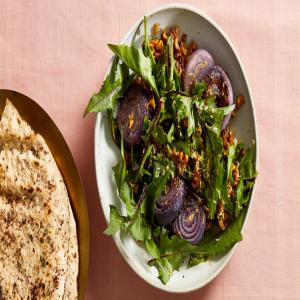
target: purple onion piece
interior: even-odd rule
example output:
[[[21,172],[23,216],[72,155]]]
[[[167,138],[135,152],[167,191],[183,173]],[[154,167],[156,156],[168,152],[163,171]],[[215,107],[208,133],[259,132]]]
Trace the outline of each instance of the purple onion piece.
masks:
[[[173,220],[177,217],[183,205],[186,194],[186,186],[184,181],[178,177],[174,177],[174,178],[168,186],[167,193],[163,194],[157,199],[154,213],[156,221],[161,225],[167,225],[171,224]]]
[[[200,203],[193,198],[187,198],[181,211],[177,218],[176,218],[172,224],[172,228],[175,234],[180,237],[192,243],[193,244],[197,244],[202,238],[205,230],[206,222],[206,216],[203,208]]]
[[[228,77],[221,67],[217,65],[214,65],[203,78],[204,81],[207,85],[207,96],[216,96],[216,103],[218,107],[228,106],[233,104],[233,91],[231,83]],[[230,119],[231,112],[224,117],[222,124],[222,131],[226,127]]]
[[[129,145],[136,145],[140,143],[142,133],[143,125],[143,121],[145,116],[149,115],[149,110],[148,99],[147,95],[145,91],[141,86],[137,85],[132,85],[127,91],[125,96],[121,103],[118,113],[117,118],[118,125],[120,130],[123,134],[125,144]]]
[[[196,49],[191,55],[187,63],[185,68],[183,81],[184,89],[187,93],[191,93],[193,88],[196,81],[201,81],[209,69],[215,64],[213,59],[209,52],[207,50],[203,49]]]

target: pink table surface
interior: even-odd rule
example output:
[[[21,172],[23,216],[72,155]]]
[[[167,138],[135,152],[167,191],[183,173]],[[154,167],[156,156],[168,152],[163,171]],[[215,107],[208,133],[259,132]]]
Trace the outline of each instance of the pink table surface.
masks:
[[[253,208],[241,243],[231,261],[215,280],[202,289],[186,295],[173,295],[162,292],[148,285],[131,270],[119,253],[111,238],[104,236],[105,222],[100,206],[95,177],[93,142],[94,115],[82,120],[83,112],[89,98],[100,86],[111,54],[106,46],[107,42],[117,43],[140,16],[164,1],[109,1],[97,0],[80,1],[66,0],[32,1],[0,0],[0,88],[14,89],[27,95],[42,105],[54,120],[64,135],[71,149],[83,180],[89,208],[91,236],[90,269],[86,299],[278,299],[300,299],[300,99],[300,1],[220,1],[188,1],[209,15],[223,28],[233,42],[245,67],[252,89],[254,102],[256,107],[260,142],[260,168]]]

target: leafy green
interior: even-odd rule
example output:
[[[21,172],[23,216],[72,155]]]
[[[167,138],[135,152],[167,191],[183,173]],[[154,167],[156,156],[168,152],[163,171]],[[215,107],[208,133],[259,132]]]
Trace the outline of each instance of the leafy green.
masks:
[[[159,95],[156,84],[155,79],[152,73],[152,62],[150,58],[145,56],[142,50],[133,45],[132,46],[122,45],[116,45],[108,44],[109,48],[131,69],[138,75],[140,75],[149,85],[152,89],[156,96],[160,96]]]
[[[104,232],[107,235],[113,235],[122,228],[126,222],[127,221],[125,217],[121,216],[117,211],[116,207],[112,205],[110,205],[110,221],[108,226]]]
[[[219,233],[219,230],[214,227],[214,230],[210,232],[210,237],[204,237],[197,247],[197,251],[192,254],[189,261],[189,267],[196,265],[206,260],[223,254],[227,252],[238,242],[242,240],[242,236],[241,231],[243,223],[246,210],[243,210],[241,214],[229,224],[224,232]]]
[[[153,67],[154,64],[155,66],[155,60],[152,53],[150,46],[149,39],[148,41],[147,24],[147,19],[144,15],[144,21],[143,19],[144,25],[144,43],[143,47],[144,53],[145,56],[150,58]]]
[[[227,181],[228,179],[229,178],[232,164],[233,161],[235,156],[235,151],[237,144],[237,139],[234,139],[234,140],[233,144],[228,147],[227,165]]]
[[[104,112],[108,110],[114,110],[117,102],[118,98],[122,97],[127,87],[131,84],[133,79],[133,75],[129,76],[129,72],[128,68],[124,63],[120,63],[117,57],[114,60],[110,74],[104,81],[100,91],[92,96],[87,106],[85,111],[84,116],[89,113],[94,112]]]
[[[255,166],[255,159],[254,161],[255,153],[255,146],[254,144],[251,148],[247,149],[247,150],[240,163],[240,168],[241,174],[244,179],[252,179],[256,177],[257,173]]]
[[[168,76],[167,89],[169,92],[174,91],[176,91],[176,83],[174,77],[174,72],[176,68],[175,64],[175,60],[173,54],[173,40],[172,36],[169,36],[167,41],[168,57],[168,65],[167,63],[168,69]]]
[[[218,202],[222,197],[223,185],[223,177],[225,172],[224,165],[222,162],[222,156],[223,146],[222,141],[220,136],[216,134],[212,129],[207,128],[206,133],[207,131],[207,149],[209,150],[207,154],[211,161],[212,162],[211,167],[211,172],[209,184],[205,191],[207,200],[208,201],[207,205],[209,209],[209,219],[213,219],[215,214],[216,208]]]
[[[136,241],[144,241],[150,239],[151,239],[151,229],[150,225],[147,224],[141,212],[141,210],[138,210],[133,221],[128,227],[129,232],[130,232]]]
[[[198,97],[198,99],[202,99],[203,93],[207,90],[207,86],[205,82],[203,81],[198,82],[200,81],[196,82],[195,83],[193,89],[192,95],[194,95]]]
[[[174,235],[171,237],[168,236],[169,233],[168,230],[161,226],[159,238],[160,258],[154,258],[147,263],[151,266],[156,266],[158,270],[160,280],[165,284],[169,279],[172,275],[174,270],[178,270],[182,263],[183,258],[187,255],[182,251],[182,248],[186,247],[190,244],[188,242]]]
[[[126,165],[124,153],[124,146],[123,137],[121,137],[121,159],[119,163],[114,167],[113,168],[115,180],[117,184],[119,195],[121,199],[126,205],[128,216],[132,216],[134,214],[135,208],[135,203],[133,197],[133,193],[132,189],[129,185],[126,177],[128,172],[126,168]]]
[[[174,93],[169,96],[172,100],[172,105],[173,111],[176,116],[177,120],[177,124],[180,126],[181,122],[187,119],[188,123],[187,132],[189,138],[195,131],[195,123],[193,107],[193,98],[180,94],[174,94]]]
[[[161,57],[154,67],[154,71],[153,71],[155,78],[158,90],[160,90],[160,94],[163,95],[166,89],[167,85],[167,68],[166,61],[165,63],[166,58],[163,54]]]
[[[235,212],[235,216],[237,217],[242,209],[243,193],[243,180],[240,180],[237,187],[236,192],[236,201]]]
[[[161,126],[158,125],[153,129],[152,134],[154,141],[160,144],[167,144],[170,138],[168,138],[168,135]]]
[[[150,155],[153,147],[152,146],[151,144],[150,144],[145,152],[142,158],[142,160],[139,167],[138,171],[135,178],[135,181],[137,181],[141,175],[143,171],[144,166],[147,159]]]

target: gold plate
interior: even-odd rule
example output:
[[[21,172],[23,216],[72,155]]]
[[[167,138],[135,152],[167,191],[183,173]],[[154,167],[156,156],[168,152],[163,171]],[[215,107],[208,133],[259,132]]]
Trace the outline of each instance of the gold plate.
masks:
[[[46,141],[52,153],[61,172],[67,187],[73,212],[76,220],[78,241],[79,245],[79,264],[78,287],[78,291],[79,299],[83,299],[87,283],[89,260],[89,223],[87,205],[83,187],[77,168],[69,148],[63,136],[53,121],[49,116],[35,101],[20,93],[9,90],[0,90],[0,110],[1,116],[4,109],[5,103],[7,98],[13,103],[19,112],[23,119],[29,123],[33,130],[42,135]]]

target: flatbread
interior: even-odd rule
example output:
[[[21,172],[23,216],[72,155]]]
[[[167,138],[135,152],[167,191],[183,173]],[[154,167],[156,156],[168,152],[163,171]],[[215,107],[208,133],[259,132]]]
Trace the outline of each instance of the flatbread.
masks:
[[[45,141],[41,135],[35,133],[21,117],[11,102],[8,99],[0,123],[0,260],[0,299],[24,299],[77,299],[78,251],[78,246],[76,230],[76,225],[69,200],[68,193],[61,174],[51,153]]]

